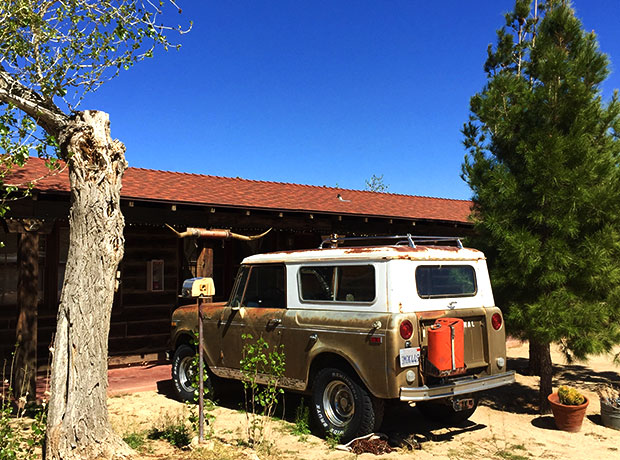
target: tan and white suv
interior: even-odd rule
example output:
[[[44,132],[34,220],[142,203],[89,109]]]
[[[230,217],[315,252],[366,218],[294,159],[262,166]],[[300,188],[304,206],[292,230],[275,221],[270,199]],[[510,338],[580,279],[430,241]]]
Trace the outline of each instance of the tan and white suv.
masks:
[[[229,302],[202,304],[205,338],[202,344],[206,363],[211,374],[223,378],[241,379],[240,365],[244,333],[261,336],[273,347],[282,345],[286,358],[285,376],[279,384],[286,389],[311,395],[311,414],[320,433],[340,436],[345,440],[377,430],[382,422],[384,401],[395,400],[414,402],[426,416],[452,424],[467,419],[477,407],[477,392],[514,382],[514,372],[506,370],[505,331],[501,311],[495,306],[484,254],[478,250],[463,248],[457,238],[407,236],[390,237],[392,244],[359,246],[372,242],[363,238],[342,238],[335,236],[325,241],[319,249],[292,251],[256,255],[243,259]],[[191,362],[196,352],[190,344],[198,323],[197,304],[177,308],[172,317],[173,377],[178,395],[184,399],[193,399],[193,390],[190,384]]]

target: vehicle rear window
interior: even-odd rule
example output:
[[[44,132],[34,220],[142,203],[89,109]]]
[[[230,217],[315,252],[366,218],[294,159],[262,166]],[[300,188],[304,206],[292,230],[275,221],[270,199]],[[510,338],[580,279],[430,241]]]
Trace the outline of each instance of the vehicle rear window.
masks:
[[[316,266],[300,268],[299,279],[302,300],[309,301],[358,302],[372,302],[375,298],[375,268],[371,265],[343,265],[341,266]]]
[[[422,298],[457,297],[462,296],[471,296],[475,295],[477,290],[476,283],[475,272],[472,266],[466,265],[423,265],[417,267],[415,275],[418,295]]]

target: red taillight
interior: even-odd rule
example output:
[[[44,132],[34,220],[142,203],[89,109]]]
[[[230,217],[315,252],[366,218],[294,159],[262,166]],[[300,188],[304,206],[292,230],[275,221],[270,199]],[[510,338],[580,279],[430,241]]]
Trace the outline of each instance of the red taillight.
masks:
[[[496,330],[498,330],[501,328],[502,324],[502,318],[500,314],[498,313],[494,313],[491,318],[492,327]]]
[[[400,325],[400,334],[402,338],[406,340],[410,339],[413,333],[413,327],[412,323],[408,320],[404,320]]]

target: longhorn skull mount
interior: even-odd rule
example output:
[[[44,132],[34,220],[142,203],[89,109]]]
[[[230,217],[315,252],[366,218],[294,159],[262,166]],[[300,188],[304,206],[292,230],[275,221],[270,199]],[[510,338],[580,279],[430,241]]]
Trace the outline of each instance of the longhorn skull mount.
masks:
[[[192,237],[218,239],[236,239],[246,241],[251,241],[259,239],[268,234],[273,229],[271,228],[261,234],[257,235],[248,236],[234,233],[226,229],[211,229],[188,227],[185,232],[177,232],[172,226],[165,224],[166,226],[176,234],[178,238]]]

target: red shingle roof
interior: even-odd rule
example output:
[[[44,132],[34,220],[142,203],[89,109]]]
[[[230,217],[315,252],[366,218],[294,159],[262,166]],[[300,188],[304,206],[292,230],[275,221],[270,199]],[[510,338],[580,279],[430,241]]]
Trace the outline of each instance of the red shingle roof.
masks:
[[[127,199],[194,204],[213,206],[235,207],[285,211],[299,211],[412,219],[424,219],[467,223],[472,201],[395,194],[286,183],[261,181],[135,168],[129,167],[123,178],[122,198]],[[35,189],[42,193],[69,192],[68,171],[49,175],[43,160],[31,157],[26,167],[13,173],[8,183],[21,183],[44,177],[36,183]]]

